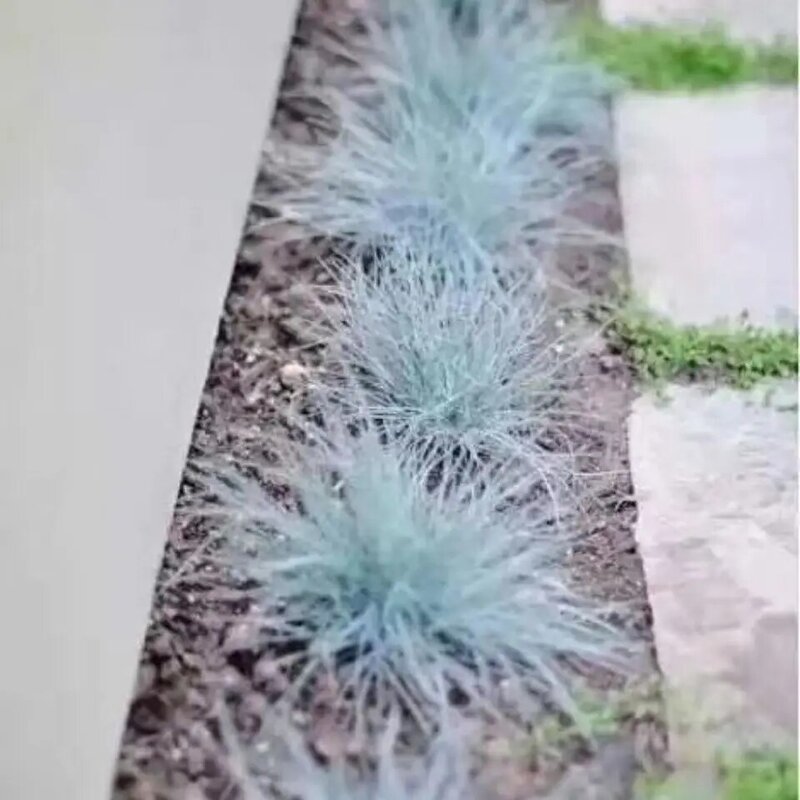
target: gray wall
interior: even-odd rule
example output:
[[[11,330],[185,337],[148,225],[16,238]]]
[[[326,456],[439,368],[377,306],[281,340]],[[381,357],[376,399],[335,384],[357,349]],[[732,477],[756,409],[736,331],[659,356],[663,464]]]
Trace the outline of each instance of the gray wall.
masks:
[[[0,795],[9,800],[92,800],[109,796],[109,781],[149,608],[152,588],[256,166],[260,144],[268,122],[293,21],[295,0],[5,0],[0,6],[0,510]]]

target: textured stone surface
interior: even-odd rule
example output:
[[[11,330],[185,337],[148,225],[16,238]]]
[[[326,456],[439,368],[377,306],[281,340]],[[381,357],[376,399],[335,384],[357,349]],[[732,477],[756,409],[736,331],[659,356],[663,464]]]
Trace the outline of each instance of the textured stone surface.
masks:
[[[745,316],[756,325],[794,327],[797,319],[797,91],[763,87],[689,96],[629,93],[618,99],[615,110],[622,201],[634,289],[650,307],[680,323],[706,324]]]
[[[794,39],[797,26],[797,0],[718,0],[647,0],[602,0],[603,14],[608,21],[618,24],[638,22],[700,25],[710,23],[719,23],[724,25],[731,35],[746,39],[769,41],[779,37]]]
[[[632,470],[639,506],[637,536],[650,593],[659,660],[667,682],[673,756],[680,763],[697,757],[698,728],[708,726],[702,741],[736,743],[793,741],[797,726],[797,487],[796,394],[793,385],[785,384],[744,394],[730,389],[707,390],[699,387],[670,387],[668,403],[646,395],[635,402],[629,426]]]

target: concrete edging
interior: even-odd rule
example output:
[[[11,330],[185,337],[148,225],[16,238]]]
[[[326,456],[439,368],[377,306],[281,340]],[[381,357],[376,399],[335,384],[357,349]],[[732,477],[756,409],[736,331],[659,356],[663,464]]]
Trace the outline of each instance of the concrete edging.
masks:
[[[144,0],[122,3],[93,0],[11,0],[0,8],[0,343],[4,371],[0,407],[0,607],[3,659],[0,687],[0,796],[12,800],[100,800],[107,797],[160,557],[269,116],[278,85],[295,12],[296,0]]]

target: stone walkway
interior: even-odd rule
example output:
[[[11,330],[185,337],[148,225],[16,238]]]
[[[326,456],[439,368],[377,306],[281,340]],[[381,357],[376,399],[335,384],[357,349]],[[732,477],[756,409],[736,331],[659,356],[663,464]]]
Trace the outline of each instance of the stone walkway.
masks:
[[[745,313],[753,325],[797,326],[797,92],[791,88],[748,87],[703,95],[653,95],[637,92],[620,98],[614,111],[622,179],[620,187],[626,226],[626,241],[636,290],[650,308],[683,324],[709,324],[721,319],[737,319]]]
[[[658,657],[666,680],[672,754],[678,766],[690,765],[717,748],[759,743],[793,747],[797,736],[797,394],[795,381],[765,385],[749,392],[698,386],[668,386],[666,401],[646,392],[633,405],[629,426],[632,471],[639,509],[637,532],[652,606]],[[791,88],[748,87],[693,95],[629,93],[618,99],[615,110],[622,200],[634,293],[654,310],[681,324],[707,324],[744,318],[765,328],[791,328],[797,325],[797,92]],[[721,20],[737,35],[766,39],[781,33],[794,39],[796,8],[792,0],[771,0],[755,4],[744,0],[675,0],[645,4],[640,0],[604,0],[604,11],[610,21]]]
[[[695,756],[697,726],[709,726],[714,743],[724,746],[763,742],[790,743],[796,730],[797,618],[796,464],[797,456],[794,384],[779,385],[771,398],[764,389],[748,393],[692,386],[672,386],[668,403],[645,394],[635,402],[630,423],[631,461],[639,508],[637,538],[645,569],[660,664],[673,695],[670,699],[672,756],[680,763]]]

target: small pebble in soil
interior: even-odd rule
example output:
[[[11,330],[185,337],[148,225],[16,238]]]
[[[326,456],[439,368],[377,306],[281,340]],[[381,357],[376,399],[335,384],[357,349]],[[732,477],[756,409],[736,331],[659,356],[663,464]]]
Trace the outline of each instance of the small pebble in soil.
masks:
[[[282,335],[289,340],[289,343],[307,343],[311,341],[310,336],[310,330],[306,322],[290,316],[285,316],[277,321],[278,327]]]
[[[279,371],[279,378],[281,383],[285,388],[292,389],[300,388],[306,381],[308,374],[307,368],[295,362],[291,362],[282,366]]]
[[[604,373],[608,373],[612,371],[617,367],[618,363],[617,359],[611,356],[607,355],[603,355],[598,359],[598,363],[600,370]]]

